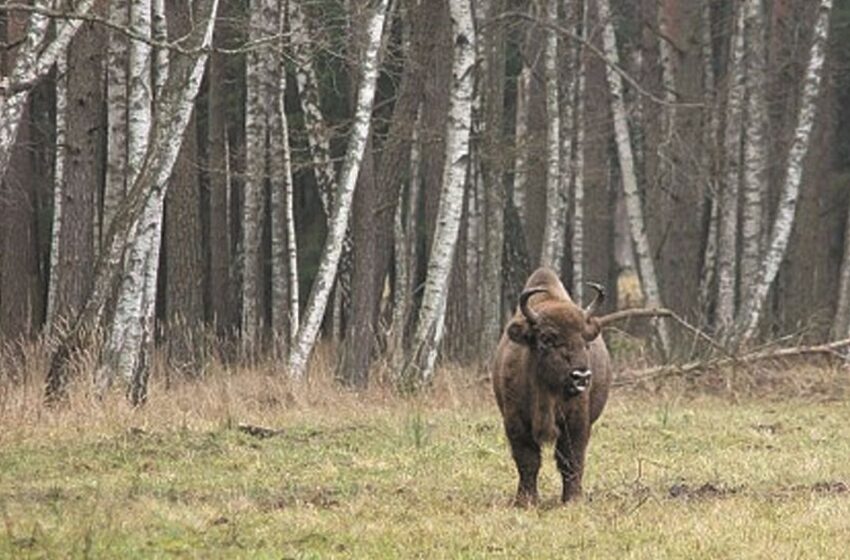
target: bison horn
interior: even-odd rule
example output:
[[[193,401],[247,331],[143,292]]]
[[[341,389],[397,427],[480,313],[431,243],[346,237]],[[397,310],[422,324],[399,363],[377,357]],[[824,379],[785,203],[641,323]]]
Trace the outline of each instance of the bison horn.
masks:
[[[603,286],[594,282],[587,282],[587,285],[596,292],[592,301],[585,307],[584,311],[587,317],[590,317],[604,301],[605,297],[605,291]]]
[[[528,306],[528,301],[530,297],[538,293],[543,293],[548,291],[544,288],[536,287],[538,288],[531,288],[527,289],[520,294],[519,304],[521,312],[531,324],[535,324],[539,318],[538,314]]]

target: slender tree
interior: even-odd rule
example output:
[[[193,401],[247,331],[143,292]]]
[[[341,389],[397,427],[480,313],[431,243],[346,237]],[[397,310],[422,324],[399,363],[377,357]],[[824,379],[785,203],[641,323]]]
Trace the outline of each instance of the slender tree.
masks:
[[[475,33],[470,0],[450,0],[449,5],[452,22],[452,43],[454,51],[449,113],[446,131],[446,154],[436,228],[431,248],[424,292],[411,352],[401,377],[408,383],[428,383],[432,378],[439,346],[443,337],[448,286],[455,252],[457,244],[469,151],[469,142],[473,88],[473,69],[475,50]]]
[[[629,220],[630,231],[638,263],[641,283],[646,295],[647,304],[654,307],[663,307],[655,269],[655,265],[649,243],[641,200],[638,190],[630,132],[623,97],[622,77],[616,69],[619,65],[616,37],[608,0],[598,0],[597,7],[602,26],[603,46],[606,58],[606,75],[610,91],[610,100],[626,210]],[[669,338],[664,323],[659,323],[657,327],[662,350],[665,354],[669,352]]]
[[[794,135],[785,166],[785,178],[782,186],[779,203],[770,231],[770,239],[762,259],[757,278],[744,299],[736,324],[739,344],[748,344],[756,334],[768,293],[777,275],[787,248],[794,221],[803,175],[805,157],[809,150],[811,135],[814,124],[823,76],[832,7],[832,0],[820,0],[817,7],[817,15],[813,29],[809,60],[805,73]]]
[[[289,375],[297,379],[305,377],[307,361],[314,345],[338,268],[343,242],[348,225],[354,188],[359,174],[361,161],[369,135],[378,73],[378,58],[384,20],[387,9],[387,0],[380,0],[369,19],[367,29],[368,43],[363,56],[354,120],[329,223],[329,229],[315,281],[305,308],[304,319],[300,325],[287,365]]]

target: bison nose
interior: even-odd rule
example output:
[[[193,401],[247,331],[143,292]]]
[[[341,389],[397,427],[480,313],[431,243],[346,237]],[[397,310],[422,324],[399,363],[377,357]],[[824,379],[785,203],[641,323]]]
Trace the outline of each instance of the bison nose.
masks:
[[[588,388],[592,374],[591,370],[587,368],[574,369],[570,374],[574,388],[579,392],[582,392]]]

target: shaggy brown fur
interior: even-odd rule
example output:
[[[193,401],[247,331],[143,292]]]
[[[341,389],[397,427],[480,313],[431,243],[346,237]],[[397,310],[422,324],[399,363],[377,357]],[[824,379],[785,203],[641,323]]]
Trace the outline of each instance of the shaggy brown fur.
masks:
[[[599,335],[600,326],[596,318],[573,302],[555,272],[541,267],[530,276],[523,291],[525,299],[505,329],[497,348],[492,373],[494,391],[519,476],[516,505],[525,506],[538,502],[537,478],[541,462],[541,445],[555,441],[555,459],[563,480],[562,502],[582,494],[581,484],[586,450],[593,422],[599,417],[606,403],[611,380],[610,358],[605,343]]]

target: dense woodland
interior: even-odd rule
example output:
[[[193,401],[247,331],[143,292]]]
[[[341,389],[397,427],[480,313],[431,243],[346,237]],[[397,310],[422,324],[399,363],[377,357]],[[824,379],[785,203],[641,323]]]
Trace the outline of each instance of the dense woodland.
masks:
[[[484,364],[529,272],[541,263],[557,270],[576,299],[583,301],[587,280],[607,287],[606,308],[666,307],[731,350],[789,338],[821,341],[850,335],[850,0],[273,0],[6,0],[0,6],[0,338],[9,351],[37,340],[51,348],[46,398],[61,399],[70,380],[89,375],[100,392],[118,385],[137,403],[144,402],[155,354],[188,376],[201,377],[209,360],[248,364],[273,361],[283,375],[304,378],[317,343],[331,347],[340,381],[362,388],[379,369],[407,387],[429,382],[438,359]],[[684,357],[694,345],[674,324],[659,321],[643,328],[661,357]]]

